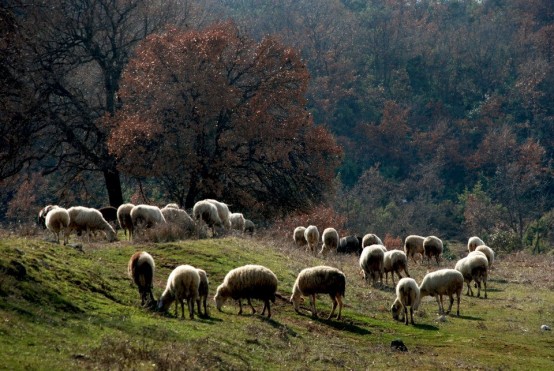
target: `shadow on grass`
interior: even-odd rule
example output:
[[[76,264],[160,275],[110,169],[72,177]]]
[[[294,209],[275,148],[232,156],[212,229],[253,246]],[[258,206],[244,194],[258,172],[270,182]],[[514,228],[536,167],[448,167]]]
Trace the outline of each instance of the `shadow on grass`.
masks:
[[[419,324],[417,323],[413,325],[413,327],[418,329],[430,331],[437,331],[440,329],[437,327],[432,325],[426,324]]]
[[[465,315],[461,315],[458,317],[454,315],[451,315],[451,317],[456,318],[464,319],[465,320],[478,321],[482,321],[484,320],[480,317],[469,316]]]

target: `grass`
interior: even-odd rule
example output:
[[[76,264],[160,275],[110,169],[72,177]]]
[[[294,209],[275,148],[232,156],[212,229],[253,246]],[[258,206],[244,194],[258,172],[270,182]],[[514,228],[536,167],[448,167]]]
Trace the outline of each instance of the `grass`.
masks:
[[[490,274],[488,300],[462,296],[461,317],[448,316],[444,323],[437,319],[435,298],[425,298],[415,318],[415,327],[393,321],[389,312],[394,296],[392,285],[376,289],[362,281],[355,256],[333,256],[323,259],[307,255],[287,242],[266,238],[245,239],[233,237],[165,243],[85,243],[82,250],[54,244],[39,236],[26,238],[4,234],[0,239],[0,369],[138,369],[344,369],[389,368],[448,369],[468,368],[489,369],[554,369],[553,332],[539,330],[542,324],[553,325],[554,303],[553,257],[521,254],[498,257]],[[262,264],[273,270],[280,280],[279,291],[283,298],[288,298],[296,275],[305,267],[321,264],[336,266],[347,275],[347,287],[343,317],[340,321],[311,318],[306,309],[300,316],[286,300],[280,299],[272,307],[273,318],[268,319],[245,308],[245,314],[237,316],[238,306],[228,301],[220,313],[210,302],[211,317],[180,320],[171,313],[162,315],[140,307],[140,297],[126,273],[128,259],[137,250],[149,251],[156,260],[155,297],[161,296],[168,274],[178,264],[188,264],[205,269],[209,275],[211,296],[229,269],[249,263]],[[329,313],[331,304],[327,295],[318,297],[318,309],[323,317]],[[428,267],[411,264],[410,271],[419,283]],[[390,342],[399,338],[407,345],[408,353],[391,350]],[[463,253],[463,246],[450,243],[451,254],[459,256]],[[454,261],[442,262],[442,267],[453,267]],[[254,305],[261,311],[261,303],[254,300]]]

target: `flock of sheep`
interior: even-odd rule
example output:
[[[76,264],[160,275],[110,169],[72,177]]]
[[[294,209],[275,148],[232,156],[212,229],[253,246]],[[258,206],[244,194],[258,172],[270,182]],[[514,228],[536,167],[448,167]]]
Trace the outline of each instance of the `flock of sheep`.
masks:
[[[322,245],[319,254],[324,256],[330,253],[355,253],[359,255],[359,266],[364,279],[374,285],[383,283],[383,274],[387,284],[389,272],[395,286],[395,272],[399,279],[396,288],[396,298],[391,307],[392,318],[399,320],[402,313],[405,324],[413,322],[413,311],[418,309],[422,296],[436,297],[440,314],[449,314],[452,308],[455,295],[457,300],[457,315],[460,316],[460,297],[465,281],[468,295],[474,296],[470,284],[474,280],[478,298],[483,284],[486,298],[488,272],[494,261],[494,253],[479,237],[471,237],[468,242],[468,255],[458,261],[453,269],[442,269],[426,274],[419,286],[408,271],[408,259],[417,262],[415,258],[421,256],[421,264],[425,258],[430,263],[433,258],[439,266],[444,245],[438,237],[410,235],[404,240],[404,250],[388,250],[376,234],[367,234],[363,237],[349,236],[341,238],[334,228],[326,228],[320,237],[318,227],[311,225],[307,227],[297,227],[292,234],[296,245],[315,255],[320,241]],[[240,213],[231,213],[226,203],[209,199],[196,202],[191,216],[175,204],[169,204],[161,209],[155,206],[124,204],[117,209],[108,207],[98,210],[79,206],[65,209],[58,206],[48,205],[39,212],[39,218],[55,236],[58,244],[62,231],[65,245],[73,231],[91,233],[102,230],[110,242],[116,240],[116,232],[110,222],[117,221],[130,241],[136,233],[161,224],[172,223],[193,235],[202,226],[209,228],[215,237],[217,228],[253,233],[254,225]],[[230,298],[239,302],[239,314],[243,313],[241,299],[246,299],[254,314],[256,311],[250,299],[259,299],[265,303],[261,314],[271,317],[270,301],[275,303],[279,278],[265,266],[249,264],[233,269],[227,273],[222,284],[218,286],[214,299],[217,309],[221,311],[222,305]],[[181,318],[185,317],[184,304],[186,301],[190,319],[194,318],[195,301],[199,315],[208,316],[207,301],[209,293],[208,274],[203,270],[187,265],[180,265],[172,271],[168,278],[166,288],[157,303],[157,310],[166,312],[175,301],[175,315],[181,303]],[[332,319],[338,305],[337,319],[341,318],[346,282],[346,275],[335,267],[320,265],[302,270],[295,281],[289,301],[293,304],[295,311],[299,313],[302,297],[309,297],[311,315],[318,317],[315,302],[317,294],[328,294],[332,301],[332,309],[328,317]],[[152,291],[155,268],[154,258],[146,251],[134,253],[129,261],[128,268],[129,275],[138,288],[143,307],[156,305]],[[443,296],[451,298],[448,310],[444,311]],[[407,315],[410,308],[410,321]]]
[[[417,310],[422,297],[427,296],[436,297],[439,309],[439,314],[446,314],[450,313],[456,294],[457,306],[457,315],[460,316],[459,303],[464,281],[467,285],[467,295],[474,295],[471,285],[472,280],[478,289],[476,297],[480,297],[481,284],[484,288],[484,297],[487,298],[487,284],[488,272],[494,261],[495,252],[478,237],[471,237],[468,241],[468,255],[458,261],[453,269],[442,269],[426,274],[419,286],[410,276],[408,268],[408,261],[410,257],[416,263],[416,257],[421,257],[430,263],[433,258],[439,266],[443,250],[443,243],[437,236],[424,237],[415,235],[406,236],[404,243],[404,250],[394,250],[388,251],[379,237],[373,234],[367,234],[362,238],[355,236],[340,237],[334,228],[326,228],[321,236],[322,247],[319,253],[324,255],[333,250],[340,253],[359,253],[359,265],[363,276],[366,281],[371,280],[374,286],[378,281],[382,285],[383,273],[388,284],[388,273],[391,273],[392,281],[395,286],[394,274],[398,274],[399,280],[396,289],[396,298],[391,307],[391,311],[393,318],[398,320],[403,311],[405,324],[408,324],[408,308],[410,308],[410,321],[413,325],[413,310]],[[307,227],[297,227],[292,234],[297,247],[306,247],[306,251],[315,253],[319,242],[319,232],[316,226],[311,225]],[[443,296],[448,296],[450,300],[449,310],[444,311]],[[333,312],[337,302],[333,298]],[[401,272],[406,276],[402,277]]]
[[[60,234],[63,234],[64,245],[68,243],[69,237],[73,231],[79,234],[85,232],[89,236],[98,231],[103,232],[110,243],[117,239],[115,228],[119,225],[123,230],[128,239],[132,240],[135,233],[139,233],[149,228],[162,225],[175,225],[186,234],[191,236],[199,232],[201,228],[207,227],[212,230],[212,235],[216,235],[216,228],[224,228],[228,230],[235,230],[253,235],[255,227],[252,221],[245,219],[242,213],[231,213],[227,204],[211,199],[206,199],[198,202],[193,207],[193,218],[176,204],[169,204],[162,208],[146,204],[135,205],[128,203],[122,205],[118,208],[106,207],[99,209],[77,206],[67,209],[54,205],[49,205],[40,210],[38,217],[40,223],[54,234],[56,241],[60,243]]]

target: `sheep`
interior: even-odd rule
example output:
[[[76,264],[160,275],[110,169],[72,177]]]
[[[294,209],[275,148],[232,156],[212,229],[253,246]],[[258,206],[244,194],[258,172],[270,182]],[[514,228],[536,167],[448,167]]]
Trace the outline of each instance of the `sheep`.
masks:
[[[252,237],[255,231],[255,225],[251,220],[247,219],[245,219],[245,221],[244,232],[250,235]]]
[[[310,250],[310,252],[315,253],[317,249],[317,245],[319,240],[319,232],[316,226],[312,225],[311,225],[307,227],[305,231],[304,236],[307,242],[307,247],[306,251]]]
[[[468,246],[468,252],[474,251],[475,250],[477,246],[484,245],[486,244],[477,236],[473,236],[469,238],[468,241],[467,248]]]
[[[297,226],[299,227],[296,227],[293,233],[293,238],[295,242],[298,247],[302,247],[307,245],[307,241],[305,237],[305,234],[306,228],[302,226]]]
[[[170,203],[166,205],[165,204],[164,208],[169,208],[180,209],[179,205],[176,203]]]
[[[479,251],[483,253],[484,253],[487,258],[488,262],[488,265],[489,269],[491,268],[494,262],[495,254],[493,250],[489,247],[485,245],[480,245],[476,247],[474,251]]]
[[[464,282],[464,277],[460,272],[454,269],[442,269],[426,274],[424,277],[419,287],[421,298],[428,296],[436,297],[439,308],[439,314],[450,314],[454,300],[453,295],[456,294],[457,298],[457,316],[460,316],[459,306],[460,304],[460,297]],[[443,295],[448,295],[450,299],[450,304],[448,309],[445,313],[442,299]]]
[[[250,300],[253,298],[264,300],[264,305],[262,313],[263,316],[267,307],[268,313],[267,317],[271,318],[270,301],[275,302],[278,280],[274,273],[266,267],[259,265],[246,265],[234,269],[228,272],[224,279],[223,283],[217,288],[214,298],[218,310],[221,311],[222,306],[229,297],[239,302],[239,309],[238,315],[242,314],[242,306],[241,299],[245,298],[252,309],[252,314],[257,313]]]
[[[337,320],[341,319],[341,315],[343,304],[342,299],[345,295],[346,276],[339,269],[327,266],[318,266],[304,269],[299,273],[294,284],[290,300],[293,304],[296,312],[300,314],[299,307],[302,296],[309,296],[312,316],[317,317],[317,314],[315,302],[317,293],[322,293],[329,294],[333,303],[332,310],[327,319],[332,318],[338,304],[339,308],[337,316]]]
[[[47,205],[39,211],[38,218],[38,224],[42,226],[43,230],[47,228],[46,223],[46,217],[49,212],[53,209],[58,207],[58,205]]]
[[[404,321],[405,325],[408,325],[408,318],[407,307],[410,306],[410,321],[413,326],[414,324],[413,315],[413,311],[418,309],[420,302],[420,291],[419,287],[414,279],[407,277],[399,280],[398,284],[396,286],[396,298],[391,308],[393,319],[398,320],[402,309],[404,309]]]
[[[231,213],[229,217],[231,225],[231,229],[236,230],[242,233],[244,232],[245,226],[245,219],[242,213]]]
[[[337,253],[348,253],[346,254],[355,253],[360,256],[362,250],[362,238],[358,236],[354,235],[350,235],[342,238],[339,240],[339,244],[337,248]]]
[[[362,240],[362,246],[361,244],[362,249],[367,246],[373,245],[376,244],[385,246],[381,240],[377,235],[373,234],[365,234]]]
[[[68,209],[70,220],[65,232],[64,240],[64,244],[66,244],[70,235],[73,230],[81,231],[86,230],[90,240],[90,232],[94,232],[100,230],[104,232],[109,242],[112,242],[116,240],[116,233],[112,226],[105,220],[100,212],[96,209],[79,206],[75,206]]]
[[[371,245],[364,248],[360,256],[359,261],[360,268],[362,269],[364,278],[367,281],[370,277],[374,286],[378,278],[382,285],[382,277],[384,270],[384,252],[381,245]]]
[[[117,210],[117,217],[121,230],[122,228],[126,237],[127,235],[129,240],[132,240],[134,228],[133,229],[133,224],[131,216],[131,211],[135,205],[131,203],[126,203],[119,206]]]
[[[156,206],[147,205],[143,204],[139,204],[132,208],[130,213],[134,232],[138,229],[149,228],[159,224],[166,224],[166,221],[160,209]]]
[[[200,275],[197,269],[189,265],[180,265],[172,271],[168,278],[166,288],[158,302],[158,310],[163,311],[167,311],[173,301],[176,301],[175,310],[175,314],[177,317],[177,303],[181,303],[181,318],[185,319],[184,310],[184,302],[186,299],[190,319],[194,319],[194,304],[197,300],[199,296]]]
[[[424,239],[423,244],[424,252],[429,264],[432,257],[434,257],[438,267],[439,263],[443,250],[443,242],[438,237],[434,236],[429,236]]]
[[[212,235],[216,236],[215,235],[215,227],[222,227],[223,224],[219,216],[217,207],[212,203],[206,200],[202,200],[195,203],[193,210],[193,216],[194,220],[198,223],[202,220],[212,231]]]
[[[209,316],[207,309],[207,299],[209,295],[209,281],[207,275],[205,271],[201,269],[197,269],[200,277],[200,282],[198,291],[199,295],[197,299],[197,303],[198,311],[199,316],[202,316],[201,305],[202,300],[204,311],[204,316],[207,317]]]
[[[417,235],[410,235],[406,237],[404,244],[404,250],[408,258],[411,257],[414,262],[416,262],[415,256],[420,253],[423,258],[424,250],[423,243],[425,239],[424,237]]]
[[[330,251],[336,251],[338,246],[339,240],[339,236],[337,231],[333,228],[327,228],[323,231],[322,238],[322,247],[320,251],[320,254],[324,255]]]
[[[167,223],[173,224],[175,225],[189,236],[192,236],[195,232],[196,227],[193,220],[185,210],[178,208],[166,206],[160,210]]]
[[[397,250],[392,250],[384,252],[384,271],[387,285],[388,283],[388,273],[391,272],[392,279],[393,285],[395,284],[394,279],[394,272],[398,275],[399,279],[402,279],[402,276],[400,275],[400,271],[404,271],[407,277],[410,277],[407,266],[408,261],[406,255],[403,251]]]
[[[470,295],[473,296],[473,291],[470,286],[471,281],[474,280],[478,288],[477,297],[480,297],[481,283],[483,283],[485,292],[484,297],[487,298],[487,287],[488,265],[489,264],[485,254],[479,251],[473,251],[464,258],[460,259],[455,265],[455,269],[461,273],[467,285],[467,290],[466,295]]]
[[[128,275],[138,287],[139,293],[141,297],[141,305],[150,304],[154,304],[155,302],[152,291],[155,268],[155,263],[153,257],[148,253],[144,251],[139,251],[132,255],[128,263]]]
[[[55,235],[56,241],[59,245],[60,240],[59,237],[59,233],[67,228],[70,222],[70,217],[68,212],[66,209],[56,206],[47,212],[45,220],[45,224],[48,229]]]
[[[206,199],[205,201],[209,202],[215,205],[216,206],[219,217],[225,229],[229,230],[231,229],[231,225],[230,216],[231,214],[229,210],[228,205],[222,202],[212,199]]]
[[[98,209],[106,221],[111,224],[116,228],[118,219],[117,216],[117,209],[114,207],[110,206],[106,206],[99,209]]]

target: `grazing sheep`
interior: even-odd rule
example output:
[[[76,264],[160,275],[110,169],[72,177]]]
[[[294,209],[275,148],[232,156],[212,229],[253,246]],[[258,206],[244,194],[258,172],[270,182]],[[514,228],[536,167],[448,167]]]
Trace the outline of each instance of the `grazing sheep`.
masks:
[[[333,228],[326,228],[323,232],[322,237],[322,241],[323,245],[319,253],[324,255],[326,254],[330,251],[336,251],[338,246],[339,240],[339,236],[337,231]]]
[[[355,253],[358,255],[360,255],[362,251],[362,238],[358,236],[354,235],[350,235],[342,238],[339,240],[339,244],[337,248],[337,253],[344,253],[346,254]]]
[[[364,248],[360,256],[359,263],[361,270],[362,268],[364,279],[367,281],[370,277],[374,286],[377,280],[382,284],[382,278],[384,270],[384,253],[382,245],[371,245]]]
[[[68,211],[65,209],[57,206],[51,209],[47,213],[45,220],[45,225],[55,236],[57,244],[60,242],[59,236],[60,232],[65,230],[68,226],[70,222],[70,217]]]
[[[423,279],[419,287],[420,291],[420,297],[431,296],[436,298],[439,308],[439,314],[447,314],[451,311],[454,300],[453,295],[456,294],[457,298],[457,316],[460,315],[459,309],[461,292],[463,288],[464,278],[460,272],[454,269],[441,269],[431,273],[427,273]],[[450,299],[450,304],[448,309],[445,313],[442,299],[443,295],[448,295]]]
[[[219,216],[217,207],[212,203],[206,200],[203,200],[196,203],[193,208],[193,214],[194,220],[198,223],[202,220],[212,231],[212,235],[215,236],[215,227],[223,227],[223,224]]]
[[[300,313],[299,308],[301,296],[309,296],[312,315],[317,318],[316,304],[315,306],[316,294],[320,293],[329,294],[333,303],[332,310],[327,319],[332,318],[338,303],[339,307],[337,319],[340,319],[343,305],[342,299],[345,295],[345,291],[346,279],[344,273],[336,268],[325,266],[317,266],[315,267],[303,269],[299,274],[294,284],[290,301],[294,304],[294,308],[297,313]]]
[[[242,213],[231,213],[229,217],[231,225],[231,229],[236,230],[242,233],[244,232],[245,226],[245,219]]]
[[[128,264],[128,273],[132,280],[138,287],[139,293],[141,297],[141,305],[150,304],[154,304],[155,302],[152,291],[153,287],[153,281],[155,269],[155,265],[153,257],[148,253],[144,251],[133,253]]]
[[[181,303],[181,318],[184,319],[184,301],[186,300],[189,313],[190,319],[194,319],[194,304],[199,297],[200,275],[197,269],[189,265],[180,265],[172,271],[168,278],[166,288],[159,300],[158,305],[158,310],[167,311],[173,301],[176,301],[175,310],[175,314],[177,317],[177,303]]]
[[[99,209],[98,209],[102,215],[105,220],[109,223],[115,228],[117,227],[118,218],[117,217],[117,208],[110,206],[106,206]]]
[[[199,295],[197,301],[198,312],[199,316],[202,316],[201,305],[201,300],[203,304],[204,311],[203,316],[208,317],[209,315],[207,309],[207,299],[209,295],[209,281],[207,275],[205,271],[201,269],[197,269],[200,277],[200,282],[198,291]]]
[[[56,205],[47,205],[39,211],[38,218],[38,224],[42,226],[43,230],[47,228],[46,223],[46,217],[49,212],[53,209],[59,207]]]
[[[169,208],[180,209],[179,205],[176,203],[170,203],[165,206],[163,207],[165,208]]]
[[[96,209],[79,206],[72,207],[67,210],[69,214],[70,220],[69,224],[65,231],[64,244],[67,243],[69,236],[73,230],[80,231],[86,231],[90,240],[90,233],[99,230],[104,232],[109,242],[112,242],[116,240],[116,233],[112,226],[105,220],[100,212]]]
[[[439,263],[443,250],[443,242],[438,237],[434,236],[429,236],[424,239],[423,246],[424,250],[424,254],[430,264],[431,258],[434,257],[438,267]]]
[[[402,309],[404,309],[404,321],[405,325],[408,325],[408,320],[407,307],[410,307],[410,314],[411,324],[414,325],[413,314],[413,310],[417,310],[420,302],[420,290],[415,280],[411,278],[401,278],[396,286],[396,299],[391,308],[393,319],[398,320]]]
[[[305,237],[305,234],[306,228],[302,226],[297,226],[299,227],[296,227],[293,233],[293,238],[297,246],[300,247],[306,246],[308,242],[307,241]]]
[[[489,247],[485,245],[479,245],[481,246],[477,246],[474,251],[479,251],[485,254],[486,258],[487,257],[489,269],[491,268],[494,262],[495,254],[493,250]]]
[[[484,297],[487,298],[487,280],[489,263],[485,254],[479,251],[473,251],[464,258],[460,259],[455,265],[455,269],[461,273],[467,285],[467,290],[466,295],[470,295],[473,296],[473,291],[470,286],[471,281],[474,280],[478,288],[477,297],[480,297],[481,283],[483,283],[485,292]]]
[[[269,319],[271,316],[270,301],[275,302],[278,280],[274,273],[266,267],[259,265],[246,265],[234,269],[228,272],[224,279],[223,283],[218,287],[214,299],[218,310],[221,311],[222,306],[229,297],[239,302],[239,309],[238,315],[242,314],[242,306],[241,299],[245,298],[252,309],[252,314],[256,313],[255,308],[251,305],[251,298],[263,300],[264,304],[262,314],[263,316],[267,307]]]
[[[244,233],[248,234],[252,237],[255,231],[255,225],[251,220],[247,219],[245,219]]]
[[[215,205],[216,206],[219,217],[225,229],[229,230],[231,229],[231,225],[230,216],[231,214],[229,210],[228,205],[222,202],[212,199],[206,199],[205,201],[209,202]]]
[[[423,258],[424,250],[423,243],[425,239],[424,237],[416,235],[410,235],[406,237],[404,244],[404,250],[408,258],[412,258],[413,261],[416,262],[416,254],[420,254]]]
[[[362,240],[362,248],[372,245],[384,245],[380,238],[377,235],[373,234],[365,234]]]
[[[468,252],[470,252],[475,250],[477,246],[484,245],[486,244],[479,238],[480,237],[475,236],[468,238],[468,245],[467,243],[468,248]]]
[[[132,240],[133,230],[134,230],[131,215],[131,211],[135,205],[131,203],[126,203],[119,206],[117,210],[117,217],[121,230],[122,228],[126,237],[127,235],[129,240]]]
[[[393,285],[395,284],[394,277],[395,272],[398,276],[400,280],[403,277],[400,275],[400,271],[404,271],[407,277],[410,277],[407,266],[408,261],[406,255],[403,251],[397,250],[392,250],[384,252],[384,271],[387,285],[388,283],[388,273],[391,272],[392,279]]]
[[[146,204],[141,204],[133,207],[130,213],[134,231],[142,229],[150,228],[156,225],[161,224],[166,224],[166,220],[161,211],[157,206],[145,205]]]
[[[315,253],[317,249],[317,245],[319,240],[319,232],[316,226],[312,225],[311,225],[307,227],[305,231],[304,236],[307,242],[307,250],[310,250],[310,252]]]
[[[193,220],[185,210],[178,208],[170,207],[166,206],[160,210],[167,223],[175,225],[188,236],[192,236],[195,232],[196,226]]]

